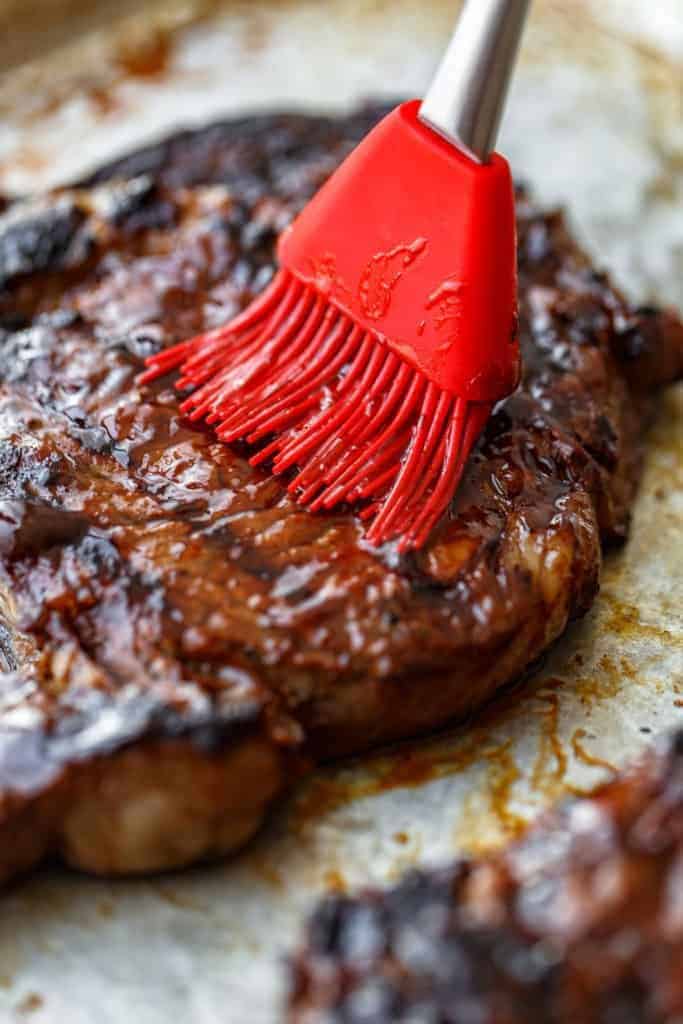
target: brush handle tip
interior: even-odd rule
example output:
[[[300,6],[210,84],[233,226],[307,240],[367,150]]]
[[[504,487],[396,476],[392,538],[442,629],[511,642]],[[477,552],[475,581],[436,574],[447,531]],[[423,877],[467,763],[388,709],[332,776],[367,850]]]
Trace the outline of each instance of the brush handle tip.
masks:
[[[467,0],[449,46],[420,108],[420,118],[476,161],[486,164],[494,147],[523,29],[531,0]]]

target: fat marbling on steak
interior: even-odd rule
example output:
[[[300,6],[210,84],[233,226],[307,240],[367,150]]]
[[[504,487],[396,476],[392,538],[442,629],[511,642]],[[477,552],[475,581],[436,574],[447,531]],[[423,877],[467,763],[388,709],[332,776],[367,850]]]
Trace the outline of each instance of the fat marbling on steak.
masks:
[[[274,116],[219,125],[178,136],[117,163],[80,186],[9,206],[0,218],[0,507],[4,673],[0,682],[0,880],[54,854],[89,872],[124,873],[178,866],[235,848],[256,829],[271,801],[311,763],[433,728],[476,707],[520,673],[590,605],[598,587],[601,543],[624,539],[639,472],[642,434],[660,386],[681,374],[683,331],[675,315],[632,307],[575,246],[558,212],[543,213],[519,193],[520,310],[525,374],[521,389],[498,408],[474,453],[449,515],[421,552],[399,557],[393,546],[371,550],[352,509],[314,517],[292,503],[280,482],[249,466],[244,451],[219,444],[210,432],[181,420],[171,378],[140,390],[134,382],[146,355],[226,320],[270,279],[276,235],[376,116],[371,112],[344,119]]]
[[[305,947],[294,964],[290,1024],[578,1024],[678,1024],[683,1018],[683,730],[591,797],[568,801],[503,853],[477,862],[463,861],[446,870],[413,873],[387,893],[369,892],[357,899],[329,897],[312,916]]]

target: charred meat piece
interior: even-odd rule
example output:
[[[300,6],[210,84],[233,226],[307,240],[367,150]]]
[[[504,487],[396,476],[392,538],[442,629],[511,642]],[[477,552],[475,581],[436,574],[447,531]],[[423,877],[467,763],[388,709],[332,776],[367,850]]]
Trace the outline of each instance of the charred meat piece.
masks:
[[[683,731],[590,798],[570,800],[500,855],[476,862],[462,862],[447,870],[411,874],[397,888],[385,893],[369,892],[356,899],[333,897],[322,904],[311,919],[305,948],[294,963],[290,1024],[432,1024],[646,1024],[674,1024],[683,1018]]]
[[[475,708],[525,669],[592,602],[598,585],[601,542],[623,539],[638,478],[643,430],[660,386],[680,375],[683,363],[683,329],[674,315],[632,308],[576,247],[558,213],[542,213],[519,194],[521,321],[526,372],[522,387],[496,411],[474,454],[449,516],[422,552],[399,558],[394,548],[369,549],[353,509],[314,517],[294,505],[280,482],[249,466],[244,449],[226,447],[180,417],[171,378],[141,390],[134,383],[146,355],[230,318],[272,275],[274,240],[295,211],[372,118],[369,114],[345,120],[276,117],[191,132],[99,174],[100,183],[13,205],[0,218],[0,562],[3,627],[0,644],[0,880],[53,853],[94,872],[119,873],[176,866],[231,849],[255,830],[269,802],[310,763],[428,730]],[[149,175],[107,183],[104,178],[144,167]]]
[[[371,105],[360,109],[345,118],[288,113],[252,114],[182,131],[103,165],[80,184],[90,186],[117,179],[130,179],[144,175],[169,188],[185,187],[210,183],[222,184],[251,202],[261,198],[276,197],[299,207],[309,198],[350,151],[392,106]]]

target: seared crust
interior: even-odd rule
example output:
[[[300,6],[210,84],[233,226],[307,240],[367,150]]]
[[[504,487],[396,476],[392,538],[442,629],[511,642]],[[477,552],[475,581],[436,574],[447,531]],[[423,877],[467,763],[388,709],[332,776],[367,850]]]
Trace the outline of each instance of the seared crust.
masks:
[[[145,355],[227,319],[270,279],[276,235],[372,118],[369,114],[348,121],[281,117],[188,133],[98,175],[137,170],[140,159],[157,176],[70,190],[12,207],[0,218],[0,560],[6,629],[0,640],[8,672],[0,683],[0,817],[8,834],[25,837],[0,859],[5,877],[51,850],[64,850],[74,864],[100,871],[145,870],[178,864],[242,841],[249,830],[239,824],[177,853],[170,816],[160,814],[140,853],[114,837],[89,790],[100,777],[108,794],[124,764],[138,765],[141,790],[155,760],[186,759],[218,779],[244,748],[266,758],[268,785],[239,769],[239,811],[231,785],[209,786],[214,802],[201,813],[215,823],[225,814],[257,824],[266,803],[306,763],[429,729],[474,708],[527,667],[593,599],[599,579],[600,541],[623,539],[638,475],[642,431],[658,387],[681,373],[683,332],[675,316],[631,308],[575,247],[558,213],[542,214],[519,194],[521,318],[526,374],[521,389],[498,408],[472,458],[450,514],[421,553],[400,558],[392,546],[370,550],[352,510],[313,517],[292,504],[281,483],[248,466],[244,452],[217,443],[211,432],[180,420],[171,379],[139,390],[134,382]],[[87,851],[70,825],[85,801],[87,821],[100,823]],[[171,798],[178,790],[162,774],[154,784]],[[231,186],[183,187],[227,178]],[[135,798],[123,785],[120,806]]]
[[[533,1024],[676,1024],[683,1011],[683,731],[590,798],[568,801],[500,856],[431,873],[412,873],[395,889],[383,894],[369,892],[357,899],[333,897],[320,906],[310,922],[306,946],[293,964],[290,1024],[398,1024],[402,1022]]]

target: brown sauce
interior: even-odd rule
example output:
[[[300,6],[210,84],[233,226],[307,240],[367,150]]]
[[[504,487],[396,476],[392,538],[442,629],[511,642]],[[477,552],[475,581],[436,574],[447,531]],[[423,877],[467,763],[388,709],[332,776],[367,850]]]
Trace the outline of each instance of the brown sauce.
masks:
[[[575,757],[579,762],[589,767],[594,767],[604,769],[611,773],[616,773],[616,767],[606,760],[596,755],[589,752],[586,748],[583,741],[587,738],[587,733],[585,729],[581,728],[576,728],[572,735],[571,742],[572,751]]]
[[[118,45],[115,55],[115,63],[128,77],[142,79],[160,77],[168,71],[173,52],[172,38],[170,32],[157,29],[148,36],[137,42],[129,40]]]

